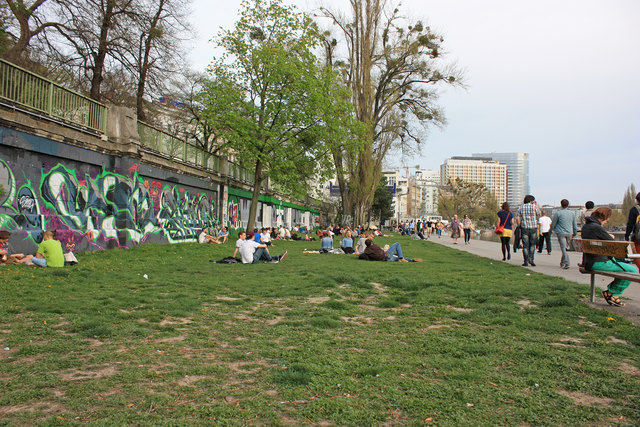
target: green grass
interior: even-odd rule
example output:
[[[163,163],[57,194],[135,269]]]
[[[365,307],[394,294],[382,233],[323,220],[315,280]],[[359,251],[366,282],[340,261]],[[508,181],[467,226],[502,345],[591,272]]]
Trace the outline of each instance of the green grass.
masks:
[[[407,255],[426,259],[423,263],[360,262],[353,256],[302,253],[315,246],[308,242],[276,242],[273,255],[288,249],[289,257],[283,264],[223,265],[208,262],[231,254],[233,243],[222,246],[190,244],[155,246],[80,254],[79,265],[61,270],[8,266],[0,267],[0,425],[69,424],[122,425],[241,424],[425,425],[638,425],[640,421],[640,329],[619,316],[590,308],[578,300],[589,286],[538,274],[515,266],[498,263],[430,243],[398,239],[380,239],[382,244],[400,240]]]

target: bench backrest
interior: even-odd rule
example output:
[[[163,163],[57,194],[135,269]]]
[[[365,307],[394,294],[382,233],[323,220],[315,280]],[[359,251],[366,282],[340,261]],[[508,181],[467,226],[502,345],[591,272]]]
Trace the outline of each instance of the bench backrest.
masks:
[[[627,257],[629,248],[631,242],[625,241],[602,240],[582,239],[573,239],[576,250],[584,253],[602,255],[623,258]]]

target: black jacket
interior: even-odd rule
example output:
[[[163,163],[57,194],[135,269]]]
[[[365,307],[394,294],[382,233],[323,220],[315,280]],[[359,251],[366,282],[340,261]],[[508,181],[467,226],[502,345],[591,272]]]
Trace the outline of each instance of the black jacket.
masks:
[[[637,218],[640,213],[640,206],[636,205],[634,207],[630,209],[625,235],[625,240],[629,240],[631,235],[633,231],[634,226],[637,220]]]
[[[583,226],[581,230],[581,237],[584,239],[607,240],[614,240],[601,224],[599,220],[592,216],[586,218]],[[592,270],[593,263],[598,262],[607,262],[612,258],[604,255],[590,254],[583,253],[582,265],[588,270]]]

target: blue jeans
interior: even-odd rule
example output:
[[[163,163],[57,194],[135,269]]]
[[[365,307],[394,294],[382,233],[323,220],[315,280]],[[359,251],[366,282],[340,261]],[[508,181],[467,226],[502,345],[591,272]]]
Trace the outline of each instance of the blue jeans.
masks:
[[[560,267],[565,266],[570,267],[570,261],[567,249],[568,245],[569,246],[572,235],[570,234],[557,234],[559,244],[562,255],[560,263]]]
[[[255,252],[254,253],[253,263],[257,263],[261,260],[267,261],[271,261],[272,259],[266,248],[257,248]]]
[[[404,258],[403,255],[400,243],[398,242],[393,243],[386,252],[388,256],[387,262],[388,261],[397,261],[402,258]],[[411,261],[411,259],[407,259],[407,261]]]
[[[521,228],[521,233],[523,244],[523,253],[524,263],[529,264],[534,263],[534,258],[536,250],[537,240],[537,228]]]
[[[41,258],[33,257],[32,260],[33,264],[40,267],[47,267],[47,263],[45,258]]]

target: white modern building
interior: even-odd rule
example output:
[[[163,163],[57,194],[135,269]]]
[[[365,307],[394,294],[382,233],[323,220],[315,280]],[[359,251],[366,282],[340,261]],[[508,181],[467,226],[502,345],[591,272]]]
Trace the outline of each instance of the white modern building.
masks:
[[[523,203],[525,195],[530,194],[529,179],[529,153],[474,153],[472,157],[485,158],[489,158],[507,166],[507,191],[506,200],[511,207],[516,207]],[[498,199],[499,204],[504,200]]]
[[[420,169],[416,169],[415,174],[408,177],[408,170],[405,171],[405,176],[402,176],[400,170],[396,169],[395,171],[387,171],[383,172],[383,176],[387,179],[387,184],[393,195],[394,205],[394,218],[402,220],[420,218],[430,215],[437,215],[438,191],[440,180],[440,174],[438,170]]]
[[[489,158],[473,157],[461,157],[455,156],[444,161],[440,168],[440,181],[443,186],[447,184],[450,180],[453,181],[458,178],[467,182],[480,183],[486,186],[495,196],[498,202],[506,200],[507,178],[507,166]]]
[[[440,186],[440,171],[428,169],[419,169],[415,171],[416,185],[421,189],[422,195],[422,204],[420,217],[429,216],[438,214],[438,190]]]

